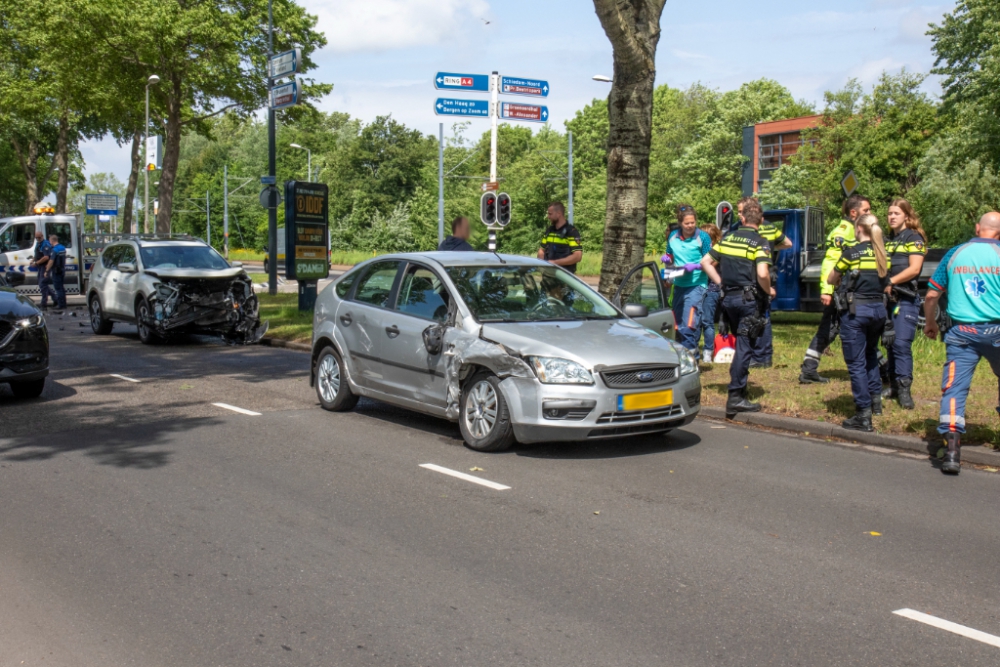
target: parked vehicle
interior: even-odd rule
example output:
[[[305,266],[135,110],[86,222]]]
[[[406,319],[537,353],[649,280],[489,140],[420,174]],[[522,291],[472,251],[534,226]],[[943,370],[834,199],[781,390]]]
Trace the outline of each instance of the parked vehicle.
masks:
[[[7,278],[0,273],[0,383],[7,383],[17,398],[34,398],[40,396],[44,389],[46,378],[49,372],[49,341],[44,316],[29,298],[19,294],[10,286]]]
[[[94,334],[108,335],[116,322],[136,323],[141,342],[149,344],[178,333],[218,334],[231,344],[257,343],[267,330],[267,323],[261,324],[257,299],[250,280],[239,262],[229,263],[209,245],[197,239],[178,240],[126,237],[105,247],[94,264],[88,282],[87,303]]]
[[[12,217],[0,219],[0,273],[13,277],[8,279],[8,284],[22,294],[40,294],[37,268],[29,266],[34,257],[36,231],[41,231],[46,239],[54,233],[67,250],[66,271],[64,282],[67,294],[81,294],[80,280],[81,248],[78,219],[76,215],[55,215],[47,205],[38,205],[33,215]]]
[[[324,410],[350,411],[361,395],[457,422],[467,446],[478,451],[499,451],[516,442],[565,441],[669,432],[692,421],[699,410],[701,390],[698,367],[691,355],[672,340],[674,324],[655,265],[641,265],[629,273],[612,304],[570,272],[537,259],[486,253],[429,252],[382,256],[362,263],[326,287],[318,297],[315,312],[311,380]]]

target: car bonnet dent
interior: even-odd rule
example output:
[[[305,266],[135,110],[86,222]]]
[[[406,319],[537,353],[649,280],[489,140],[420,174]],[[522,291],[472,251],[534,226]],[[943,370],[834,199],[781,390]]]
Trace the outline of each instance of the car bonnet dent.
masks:
[[[221,334],[224,340],[231,344],[251,344],[259,342],[268,329],[268,322],[261,323],[259,316],[259,303],[248,277],[241,271],[235,275],[213,275],[183,276],[162,271],[157,275],[163,282],[158,283],[151,299],[152,319],[148,324],[159,333],[164,334],[190,327]]]
[[[487,368],[502,379],[510,377],[533,378],[534,373],[525,361],[500,344],[472,335],[458,328],[449,327],[444,334],[445,380],[447,387],[447,399],[446,418],[457,420],[460,414],[461,384],[473,366],[481,366]]]

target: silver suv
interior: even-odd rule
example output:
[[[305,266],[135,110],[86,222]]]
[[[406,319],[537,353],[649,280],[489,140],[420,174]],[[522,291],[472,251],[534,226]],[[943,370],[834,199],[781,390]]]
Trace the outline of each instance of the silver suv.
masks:
[[[673,322],[655,266],[644,265],[631,271],[613,304],[571,273],[538,259],[486,253],[433,253],[388,255],[360,264],[321,291],[315,309],[311,379],[322,407],[333,412],[351,410],[361,395],[457,422],[467,446],[478,451],[498,451],[515,443],[609,438],[670,431],[692,421],[699,409],[701,388],[697,364],[688,352],[672,341]]]
[[[249,278],[239,263],[231,264],[206,243],[198,240],[176,240],[128,238],[108,245],[94,264],[88,280],[87,300],[92,328],[96,335],[110,334],[115,322],[136,323],[140,341],[149,344],[178,333],[200,333],[221,335],[227,342],[244,344],[257,343],[267,330],[267,323],[260,323],[258,301]]]

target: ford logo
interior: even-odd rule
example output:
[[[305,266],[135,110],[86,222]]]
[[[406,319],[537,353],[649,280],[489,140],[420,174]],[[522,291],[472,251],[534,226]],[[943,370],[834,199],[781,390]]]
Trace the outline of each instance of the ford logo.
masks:
[[[639,382],[646,383],[651,382],[654,378],[654,374],[651,372],[645,371],[647,372],[640,372],[636,374],[636,378]]]

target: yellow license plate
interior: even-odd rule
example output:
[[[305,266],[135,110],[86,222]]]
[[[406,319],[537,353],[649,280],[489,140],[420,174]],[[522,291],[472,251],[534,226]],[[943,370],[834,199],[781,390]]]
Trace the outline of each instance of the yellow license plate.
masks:
[[[618,395],[618,410],[622,411],[643,410],[668,406],[673,404],[673,390],[668,389],[662,391],[638,394]]]

